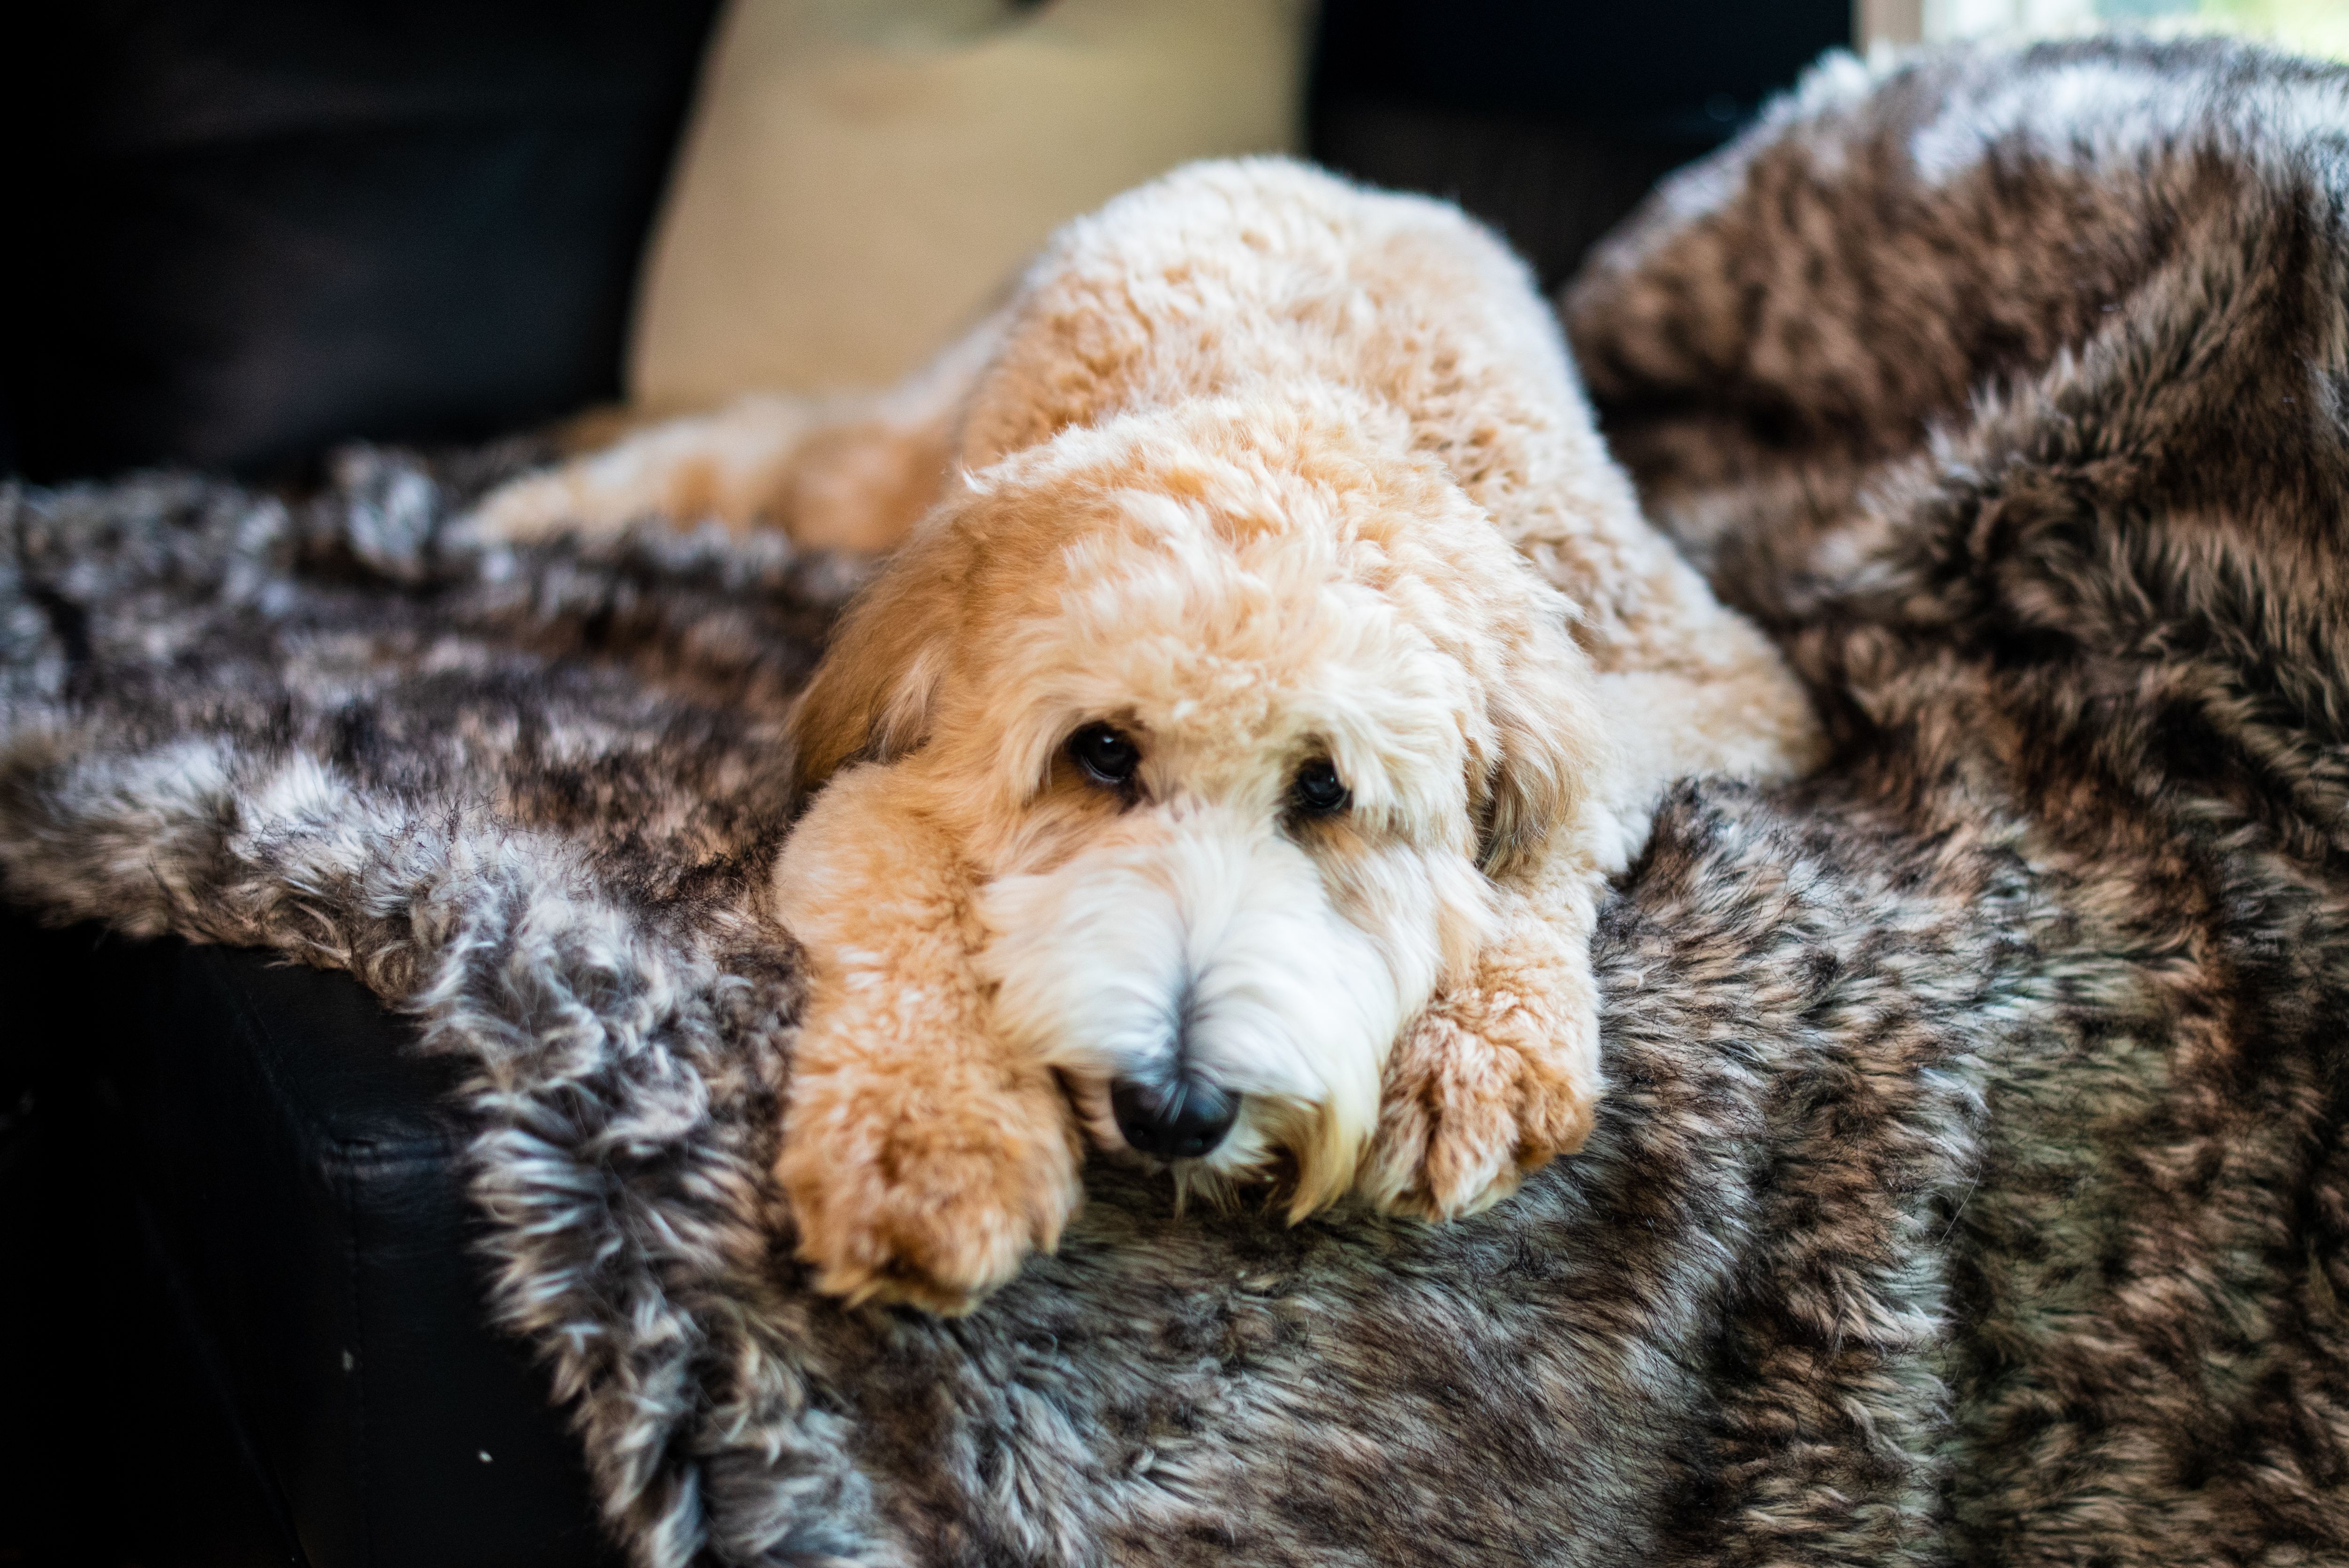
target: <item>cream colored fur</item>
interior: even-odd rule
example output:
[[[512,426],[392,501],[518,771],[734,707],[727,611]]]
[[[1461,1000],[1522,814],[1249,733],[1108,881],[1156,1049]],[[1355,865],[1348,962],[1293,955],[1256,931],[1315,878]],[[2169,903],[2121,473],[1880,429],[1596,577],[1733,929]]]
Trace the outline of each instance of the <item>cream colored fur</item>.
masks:
[[[1692,772],[1774,777],[1808,765],[1819,742],[1808,704],[1772,650],[1651,530],[1599,439],[1551,316],[1506,249],[1448,205],[1360,189],[1285,160],[1194,164],[1066,227],[1031,267],[1010,305],[911,387],[853,407],[764,400],[660,428],[492,496],[481,524],[512,540],[656,516],[779,524],[804,542],[897,552],[844,621],[795,715],[801,780],[816,794],[778,861],[776,913],[808,951],[812,990],[795,1057],[780,1173],[824,1288],[959,1310],[1052,1244],[1078,1200],[1081,1132],[1117,1149],[1110,1083],[1190,1073],[1245,1097],[1232,1135],[1177,1174],[1211,1192],[1272,1179],[1298,1214],[1353,1191],[1381,1208],[1438,1219],[1484,1207],[1587,1135],[1601,1088],[1588,944],[1604,883],[1640,847],[1663,786]],[[1071,759],[1071,736],[1105,722],[1140,749],[1132,785],[1105,789]],[[1331,763],[1350,799],[1326,818],[1297,806],[1299,768]]]

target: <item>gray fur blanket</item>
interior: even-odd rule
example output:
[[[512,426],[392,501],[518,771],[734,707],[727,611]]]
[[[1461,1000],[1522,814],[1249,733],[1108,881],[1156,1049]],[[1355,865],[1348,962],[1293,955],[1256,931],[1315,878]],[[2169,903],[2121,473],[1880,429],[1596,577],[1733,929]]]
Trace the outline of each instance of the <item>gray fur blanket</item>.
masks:
[[[7,897],[57,917],[258,946],[353,972],[465,1067],[474,1198],[492,1224],[497,1312],[554,1367],[616,1532],[643,1563],[2311,1562],[2349,1559],[2349,1164],[2341,1139],[2349,978],[2349,74],[2211,46],[2070,46],[2019,57],[1951,57],[1881,78],[1834,64],[1735,146],[1675,181],[1594,262],[1563,303],[1591,386],[1655,512],[1790,649],[1836,728],[1836,762],[1809,784],[1764,792],[1693,782],[1674,797],[1600,932],[1609,1096],[1591,1145],[1481,1218],[1434,1229],[1354,1215],[1176,1214],[1165,1184],[1100,1162],[1066,1243],[967,1320],[838,1307],[802,1290],[768,1172],[792,1047],[793,958],[757,920],[753,892],[789,810],[777,718],[853,569],[712,534],[482,555],[442,526],[518,449],[440,464],[357,452],[325,494],[291,504],[185,477],[6,495],[0,575],[0,869]]]

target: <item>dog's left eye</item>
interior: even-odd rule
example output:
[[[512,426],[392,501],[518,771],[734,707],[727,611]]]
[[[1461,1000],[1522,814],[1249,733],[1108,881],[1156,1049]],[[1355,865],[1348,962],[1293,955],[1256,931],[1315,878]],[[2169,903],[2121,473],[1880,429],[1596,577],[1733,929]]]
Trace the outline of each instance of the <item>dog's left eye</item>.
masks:
[[[1292,784],[1291,794],[1294,804],[1299,810],[1315,815],[1328,815],[1342,810],[1350,803],[1350,792],[1330,761],[1318,758],[1302,765]]]
[[[1092,724],[1073,733],[1067,746],[1073,761],[1096,782],[1120,788],[1131,781],[1139,763],[1139,751],[1133,742],[1114,727],[1106,724]]]

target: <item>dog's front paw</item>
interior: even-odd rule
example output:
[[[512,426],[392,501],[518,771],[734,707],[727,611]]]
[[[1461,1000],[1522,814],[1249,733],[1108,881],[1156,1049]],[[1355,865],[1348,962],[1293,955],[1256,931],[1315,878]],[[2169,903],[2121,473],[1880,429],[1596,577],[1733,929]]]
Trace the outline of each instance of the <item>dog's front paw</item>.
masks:
[[[1527,1175],[1555,1156],[1578,1150],[1588,1136],[1600,1090],[1597,1061],[1596,999],[1586,956],[1560,952],[1538,961],[1485,965],[1473,982],[1451,987],[1437,997],[1399,1044],[1386,1077],[1379,1125],[1357,1183],[1381,1212],[1439,1221],[1474,1213],[1511,1194]]]
[[[836,1070],[793,1083],[778,1173],[797,1220],[799,1256],[815,1267],[817,1288],[850,1300],[907,1303],[942,1315],[961,1315],[1014,1275],[1030,1252],[1052,1250],[1082,1194],[1077,1175],[1081,1150],[1065,1101],[1047,1076],[1013,1083],[988,1083],[930,1064],[918,1083],[874,1081],[872,1074]]]

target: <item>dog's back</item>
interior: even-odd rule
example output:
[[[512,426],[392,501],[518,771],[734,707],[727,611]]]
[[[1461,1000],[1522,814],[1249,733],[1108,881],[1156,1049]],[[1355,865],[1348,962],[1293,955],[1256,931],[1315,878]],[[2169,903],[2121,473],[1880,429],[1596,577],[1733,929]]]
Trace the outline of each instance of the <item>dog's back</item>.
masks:
[[[1262,158],[1192,164],[1062,228],[1029,270],[1000,325],[999,347],[973,388],[958,440],[961,461],[974,470],[1072,426],[1196,397],[1262,392],[1292,397],[1340,387],[1402,417],[1413,449],[1434,456],[1516,543],[1606,539],[1609,577],[1651,541],[1627,481],[1599,443],[1556,325],[1523,265],[1498,239],[1448,203],[1360,187],[1291,160]],[[1595,570],[1558,583],[1588,607],[1605,597]]]

